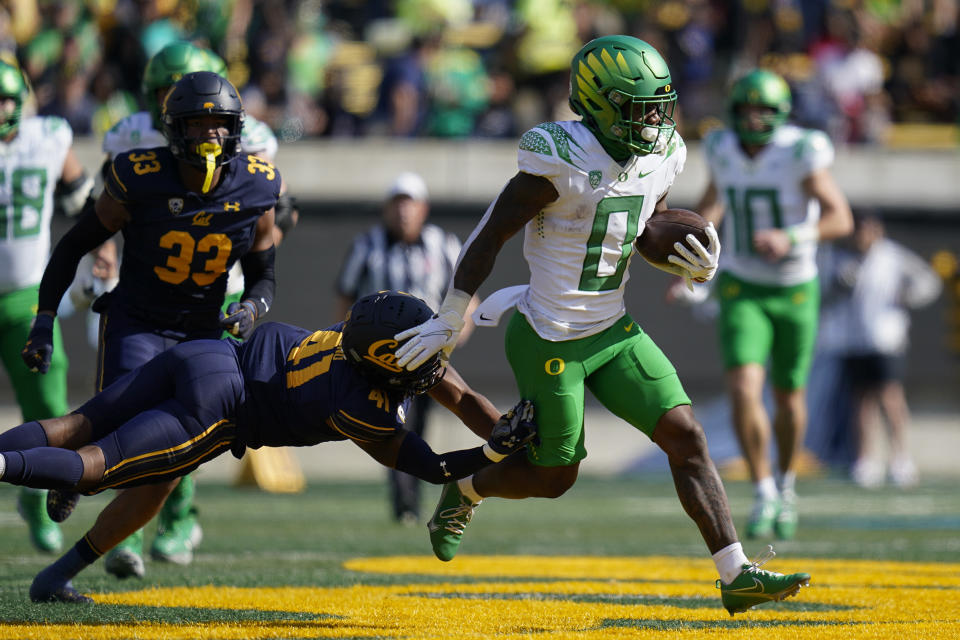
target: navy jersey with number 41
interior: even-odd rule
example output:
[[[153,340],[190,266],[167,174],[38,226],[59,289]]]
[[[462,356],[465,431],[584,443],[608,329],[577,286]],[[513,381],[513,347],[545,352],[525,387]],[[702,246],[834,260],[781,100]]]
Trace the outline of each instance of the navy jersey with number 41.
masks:
[[[113,161],[105,179],[105,190],[127,208],[131,218],[122,230],[124,243],[119,282],[114,299],[147,315],[156,312],[158,316],[175,311],[208,318],[215,325],[224,298],[228,269],[253,246],[258,218],[276,205],[281,182],[280,174],[273,165],[257,156],[241,155],[223,167],[219,184],[208,194],[187,191],[179,175],[177,160],[165,146],[119,154]]]
[[[403,394],[372,387],[344,357],[340,347],[343,322],[316,332],[281,323],[271,322],[260,325],[246,342],[239,346],[241,370],[244,378],[245,396],[237,413],[238,442],[253,448],[264,446],[307,446],[326,441],[350,439],[363,442],[389,439],[402,429],[410,398]]]

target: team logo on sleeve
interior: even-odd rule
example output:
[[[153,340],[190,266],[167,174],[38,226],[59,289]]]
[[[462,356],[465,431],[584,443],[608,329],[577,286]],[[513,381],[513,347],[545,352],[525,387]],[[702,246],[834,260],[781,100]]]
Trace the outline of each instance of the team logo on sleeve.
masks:
[[[602,176],[602,172],[598,170],[591,170],[588,175],[589,183],[592,188],[596,188],[599,184]]]
[[[174,215],[179,215],[183,210],[184,202],[182,198],[177,197],[168,199],[168,208],[170,212]]]

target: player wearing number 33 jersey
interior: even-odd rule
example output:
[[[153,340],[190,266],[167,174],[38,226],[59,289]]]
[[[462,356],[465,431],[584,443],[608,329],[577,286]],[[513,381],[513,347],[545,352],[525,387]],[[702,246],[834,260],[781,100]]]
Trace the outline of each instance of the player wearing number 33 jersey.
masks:
[[[123,229],[124,246],[120,280],[111,303],[121,305],[137,314],[159,319],[170,317],[169,328],[178,329],[172,311],[192,326],[218,331],[219,312],[226,286],[226,271],[252,247],[257,219],[276,204],[281,177],[272,165],[256,156],[242,154],[235,162],[225,165],[220,185],[210,194],[184,193],[178,173],[177,161],[168,148],[160,147],[117,155],[105,180],[105,191],[130,212],[130,219]]]
[[[235,88],[225,79],[213,72],[195,72],[184,75],[167,94],[162,113],[164,134],[169,146],[133,150],[116,156],[105,171],[103,194],[57,245],[40,285],[39,312],[54,311],[82,255],[119,231],[124,239],[119,283],[113,291],[96,302],[102,318],[97,388],[103,387],[178,342],[200,338],[219,338],[223,327],[220,310],[224,299],[228,270],[239,259],[246,275],[243,309],[230,322],[249,326],[267,311],[274,293],[272,225],[281,182],[280,173],[267,161],[238,151],[244,111]]]

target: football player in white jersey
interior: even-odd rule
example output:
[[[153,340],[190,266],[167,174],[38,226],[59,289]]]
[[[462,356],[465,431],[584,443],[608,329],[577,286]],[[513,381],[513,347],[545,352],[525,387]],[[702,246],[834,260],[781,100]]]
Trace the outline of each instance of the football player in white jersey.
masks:
[[[20,361],[20,352],[29,334],[37,307],[38,288],[51,248],[51,222],[56,202],[69,216],[79,213],[93,184],[72,150],[72,130],[66,121],[58,117],[22,117],[29,90],[25,78],[15,65],[0,61],[0,337],[0,354],[25,421],[47,418],[67,410],[67,361],[58,324],[52,318],[44,331],[47,340],[58,345],[51,360],[36,370],[30,372]],[[62,532],[46,513],[46,490],[21,490],[18,500],[18,510],[29,525],[32,543],[41,551],[53,553],[62,547]]]
[[[185,74],[195,71],[211,71],[225,77],[228,70],[223,60],[214,53],[187,42],[175,42],[165,46],[149,60],[144,72],[142,91],[147,110],[131,114],[114,125],[105,135],[101,148],[107,155],[107,163],[119,154],[138,148],[167,146],[168,142],[160,130],[161,103],[174,83]],[[203,536],[193,503],[195,485],[191,475],[183,478],[166,501],[158,517],[158,533],[151,546],[151,556],[156,559],[181,564],[192,562],[193,550]],[[146,572],[142,557],[143,534],[140,530],[109,551],[105,558],[105,567],[108,572],[120,578],[132,576],[142,577]],[[272,162],[279,146],[269,126],[245,114],[240,145],[243,153],[256,155]],[[292,200],[281,186],[283,192],[275,210],[274,240],[275,244],[296,224],[297,216]],[[245,284],[238,260],[229,273],[224,309],[239,301]]]
[[[732,127],[710,133],[703,144],[711,179],[697,207],[702,216],[720,227],[725,249],[715,287],[720,303],[718,335],[726,373],[726,384],[731,400],[732,420],[756,490],[756,500],[745,531],[748,538],[771,536],[789,540],[796,534],[797,522],[795,481],[798,455],[803,443],[807,415],[805,391],[816,339],[820,293],[815,258],[818,243],[848,235],[854,226],[849,204],[828,170],[834,159],[833,145],[824,133],[786,124],[791,108],[791,93],[784,79],[769,70],[755,70],[736,81],[731,90],[728,109]],[[776,478],[769,456],[771,422],[762,400],[768,359],[775,407],[772,425],[778,452]]]
[[[737,538],[723,485],[708,452],[705,438],[671,362],[625,310],[623,298],[634,241],[650,218],[667,207],[666,194],[684,164],[686,149],[672,119],[677,98],[669,70],[661,55],[646,42],[627,36],[607,36],[588,42],[572,60],[570,104],[583,120],[540,124],[523,135],[519,147],[519,172],[510,180],[466,242],[450,289],[436,317],[395,337],[406,341],[397,351],[398,365],[414,368],[439,350],[449,354],[455,345],[468,301],[490,272],[503,243],[523,227],[525,256],[531,272],[530,285],[497,292],[472,316],[481,324],[516,305],[506,332],[506,352],[522,396],[536,405],[540,442],[528,444],[528,455],[511,457],[496,473],[483,472],[446,486],[428,526],[436,557],[447,561],[455,555],[465,527],[483,497],[558,497],[574,484],[584,449],[584,391],[587,387],[604,406],[657,443],[668,456],[679,500],[699,529],[719,569],[722,603],[733,614],[765,601],[794,595],[811,577],[805,573],[785,575],[760,569],[761,560],[750,564]],[[674,273],[699,282],[711,279],[716,271],[721,244],[711,226],[707,248],[690,235],[670,259]]]

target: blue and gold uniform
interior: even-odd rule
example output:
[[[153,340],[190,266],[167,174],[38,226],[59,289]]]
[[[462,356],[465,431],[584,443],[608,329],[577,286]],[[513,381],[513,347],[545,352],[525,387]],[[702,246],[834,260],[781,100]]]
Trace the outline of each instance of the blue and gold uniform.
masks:
[[[327,441],[351,439],[362,442],[390,439],[402,429],[409,398],[400,392],[374,388],[344,357],[340,347],[343,323],[316,332],[280,323],[266,323],[258,327],[246,343],[215,340],[188,341],[165,351],[136,371],[128,373],[77,410],[95,425],[91,443],[104,451],[106,472],[98,490],[147,484],[183,475],[229,449],[239,458],[247,447],[274,446],[307,446]]]
[[[103,387],[124,372],[132,370],[175,343],[190,339],[219,337],[221,330],[218,324],[226,287],[228,269],[253,246],[258,218],[276,205],[282,179],[273,165],[256,156],[244,155],[223,166],[219,184],[208,194],[186,191],[178,171],[178,161],[167,147],[135,150],[115,157],[107,173],[104,190],[127,208],[131,218],[122,230],[124,242],[119,284],[111,295],[108,311],[102,314],[99,386]]]

